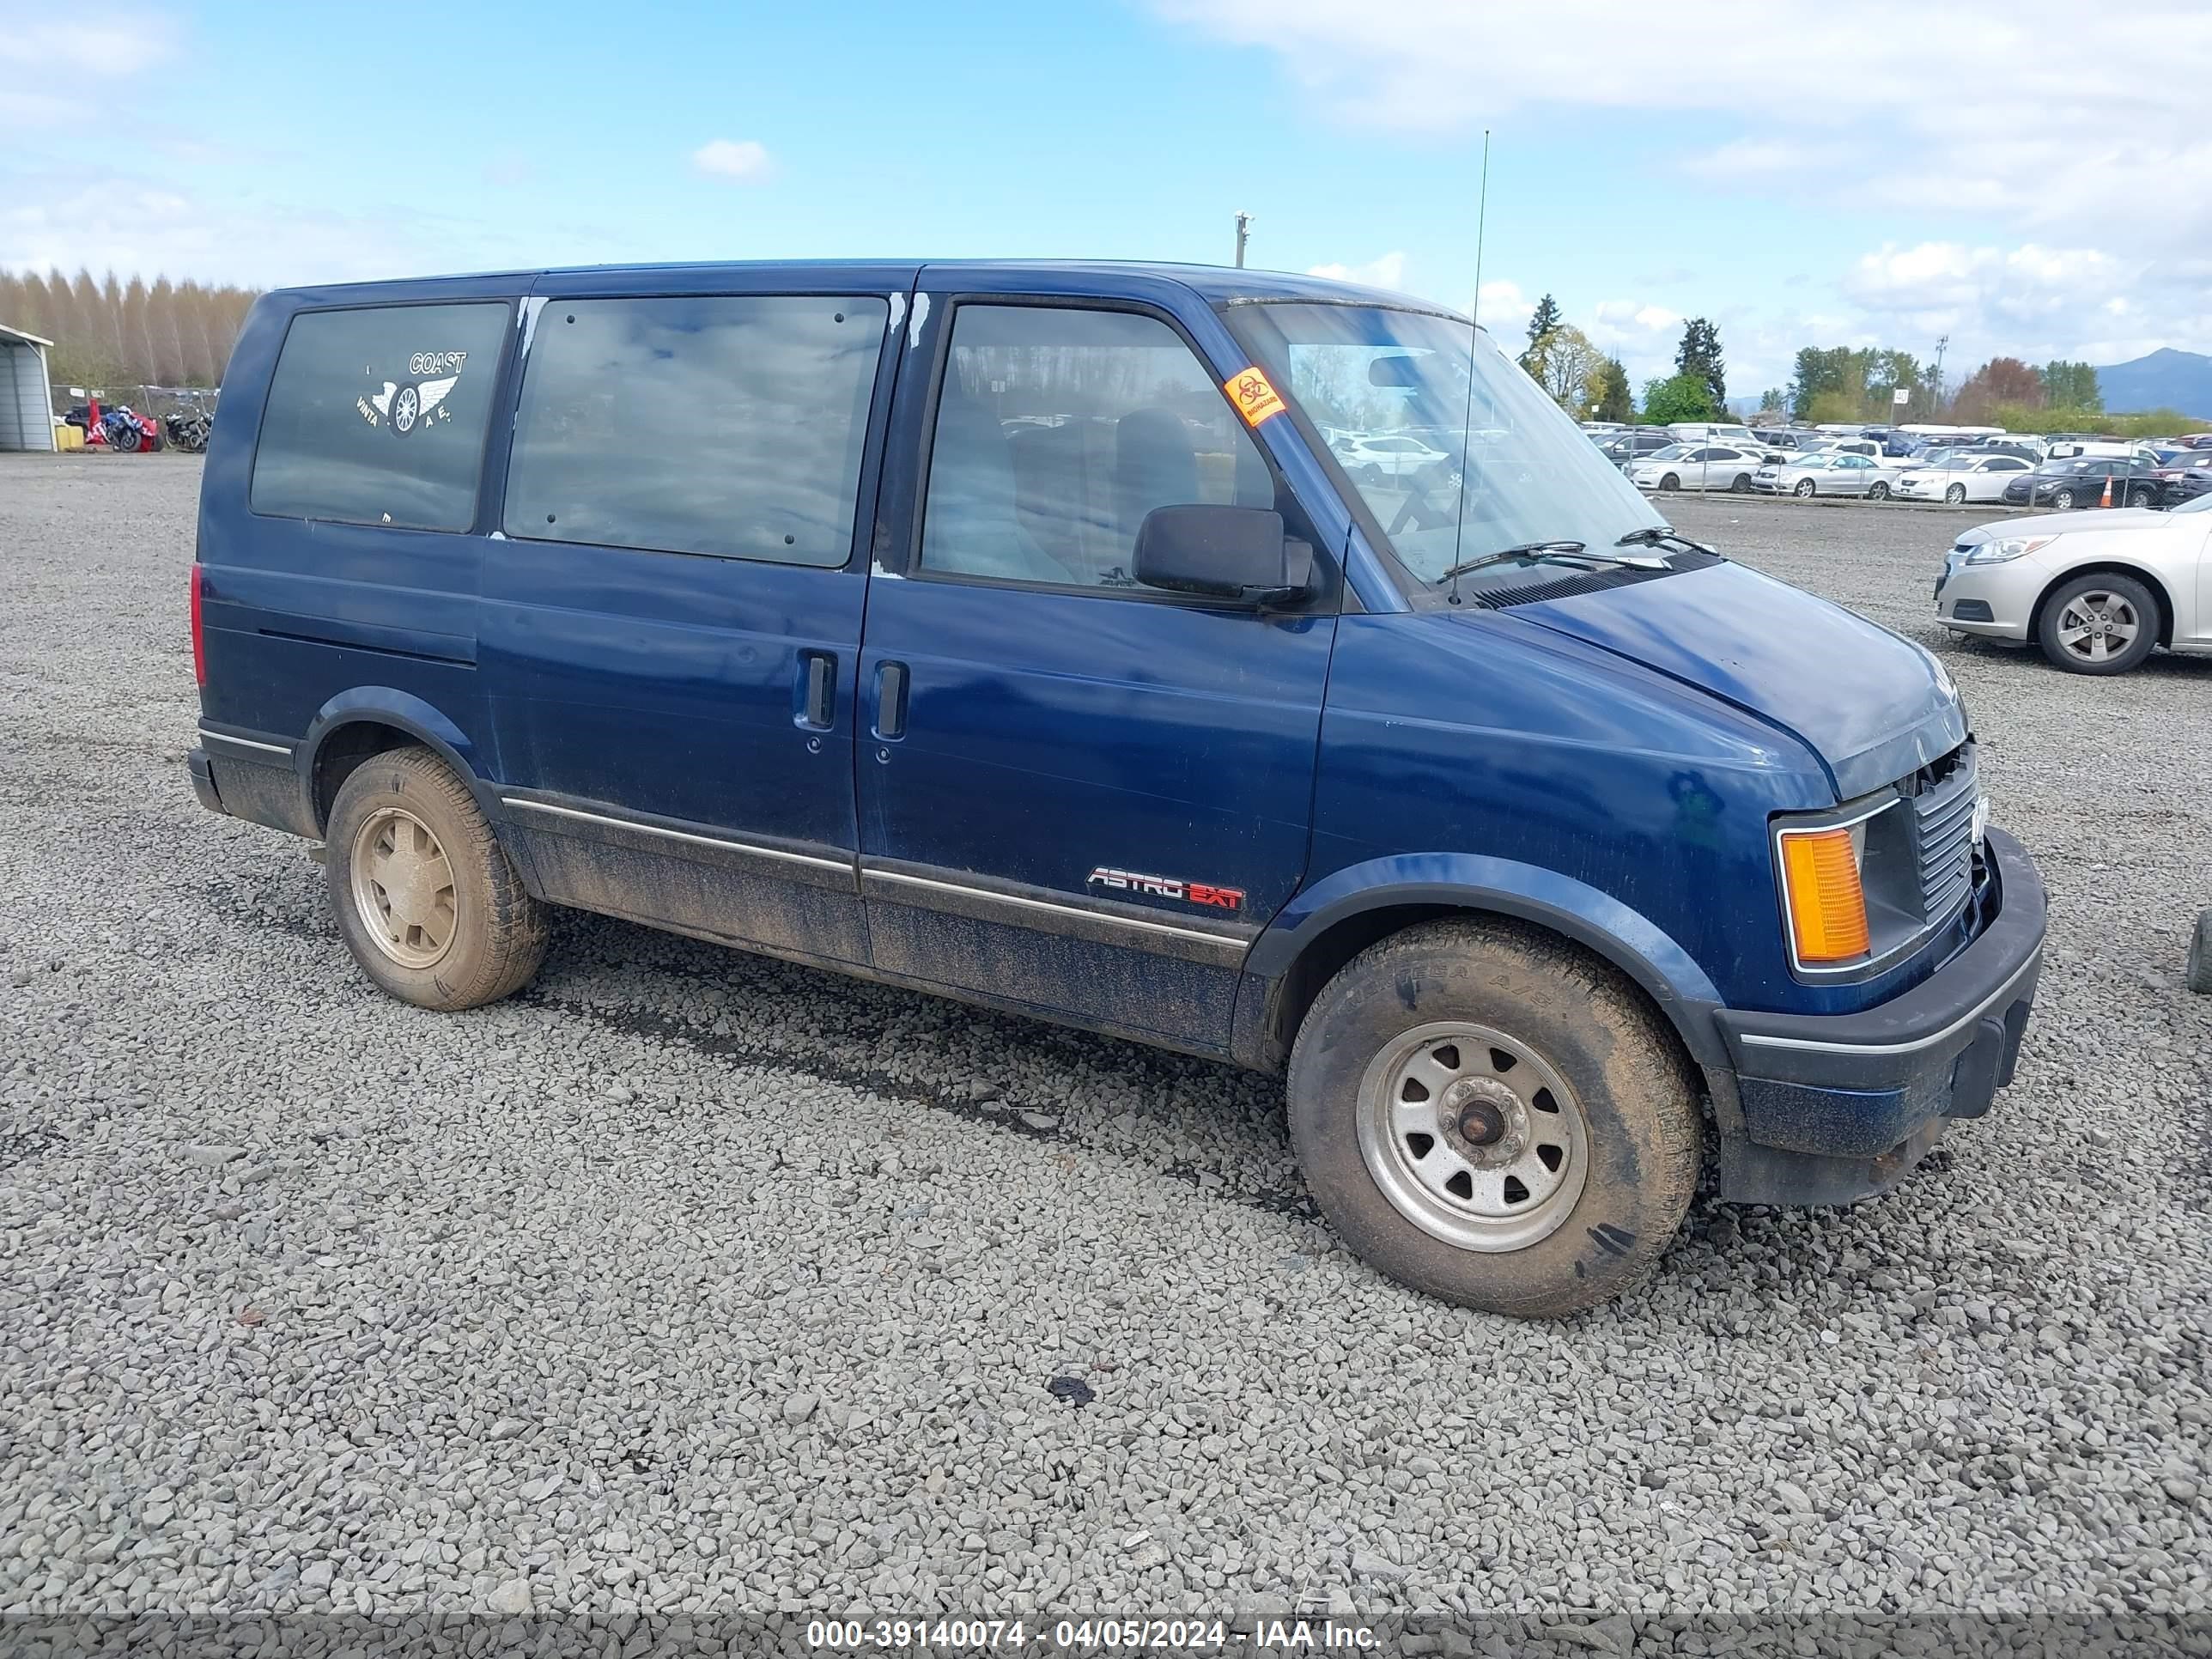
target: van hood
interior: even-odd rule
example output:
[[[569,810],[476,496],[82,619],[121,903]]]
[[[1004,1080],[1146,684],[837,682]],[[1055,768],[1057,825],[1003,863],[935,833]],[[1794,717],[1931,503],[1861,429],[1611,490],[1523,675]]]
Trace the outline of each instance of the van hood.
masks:
[[[1504,614],[1634,661],[1725,702],[1795,738],[1821,760],[1844,801],[1905,776],[1956,748],[1967,737],[1967,720],[1949,677],[1932,653],[1845,610],[1737,564],[1724,562],[1666,577],[1506,608]]]

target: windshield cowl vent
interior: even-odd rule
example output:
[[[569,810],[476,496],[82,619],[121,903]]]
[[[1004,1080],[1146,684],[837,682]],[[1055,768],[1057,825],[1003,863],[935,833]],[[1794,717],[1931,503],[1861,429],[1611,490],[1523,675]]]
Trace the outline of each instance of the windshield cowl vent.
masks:
[[[1686,551],[1672,554],[1670,569],[1613,567],[1563,574],[1553,580],[1489,586],[1462,586],[1462,601],[1490,609],[1505,609],[1605,591],[1726,562],[1717,556]]]

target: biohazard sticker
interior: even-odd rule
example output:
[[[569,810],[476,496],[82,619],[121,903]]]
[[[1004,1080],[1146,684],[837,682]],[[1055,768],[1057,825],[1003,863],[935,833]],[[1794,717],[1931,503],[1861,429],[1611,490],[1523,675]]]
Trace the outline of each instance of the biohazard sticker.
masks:
[[[1285,404],[1262,372],[1255,367],[1240,372],[1223,384],[1248,426],[1255,428],[1267,418],[1285,410]]]
[[[440,407],[457,382],[468,354],[464,351],[416,352],[409,358],[409,372],[411,376],[430,376],[401,382],[382,380],[380,392],[356,398],[357,410],[371,426],[386,425],[395,436],[406,437],[420,426],[452,420],[451,410]],[[451,368],[452,374],[438,373]]]

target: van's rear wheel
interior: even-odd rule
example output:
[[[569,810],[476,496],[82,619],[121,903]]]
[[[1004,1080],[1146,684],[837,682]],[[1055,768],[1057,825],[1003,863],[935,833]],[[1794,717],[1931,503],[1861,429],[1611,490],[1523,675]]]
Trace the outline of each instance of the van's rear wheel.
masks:
[[[358,963],[380,988],[402,1000],[444,1012],[472,1007],[503,998],[528,981],[542,960],[548,938],[544,908],[530,896],[466,787],[441,759],[426,748],[409,747],[377,754],[355,769],[339,789],[326,828],[327,888],[342,935]]]
[[[1694,1188],[1701,1145],[1698,1091],[1676,1046],[1635,993],[1603,965],[1509,926],[1470,921],[1428,923],[1372,945],[1324,987],[1297,1033],[1289,1079],[1292,1139],[1315,1200],[1340,1235],[1369,1263],[1416,1289],[1474,1308],[1523,1316],[1561,1316],[1631,1290],[1648,1275],[1678,1229]]]

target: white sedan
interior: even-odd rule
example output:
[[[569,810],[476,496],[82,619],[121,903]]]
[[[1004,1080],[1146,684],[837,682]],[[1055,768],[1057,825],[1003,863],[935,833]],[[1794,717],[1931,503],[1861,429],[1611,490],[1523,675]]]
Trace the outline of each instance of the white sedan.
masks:
[[[1707,442],[1674,445],[1655,452],[1624,469],[1630,480],[1642,489],[1668,492],[1683,489],[1748,491],[1765,456],[1761,451],[1735,446]]]
[[[1863,454],[1822,452],[1761,467],[1753,478],[1753,488],[1759,492],[1808,497],[1818,495],[1863,496],[1879,501],[1888,497],[1902,475],[1900,470]]]
[[[1898,477],[1894,490],[1899,500],[1942,501],[1954,504],[2001,501],[2006,485],[2014,478],[2032,470],[2029,462],[2014,456],[1954,453],[1905,471]]]
[[[1410,436],[1384,434],[1349,436],[1334,446],[1340,462],[1349,474],[1364,483],[1376,483],[1415,472],[1451,458],[1446,453]]]

